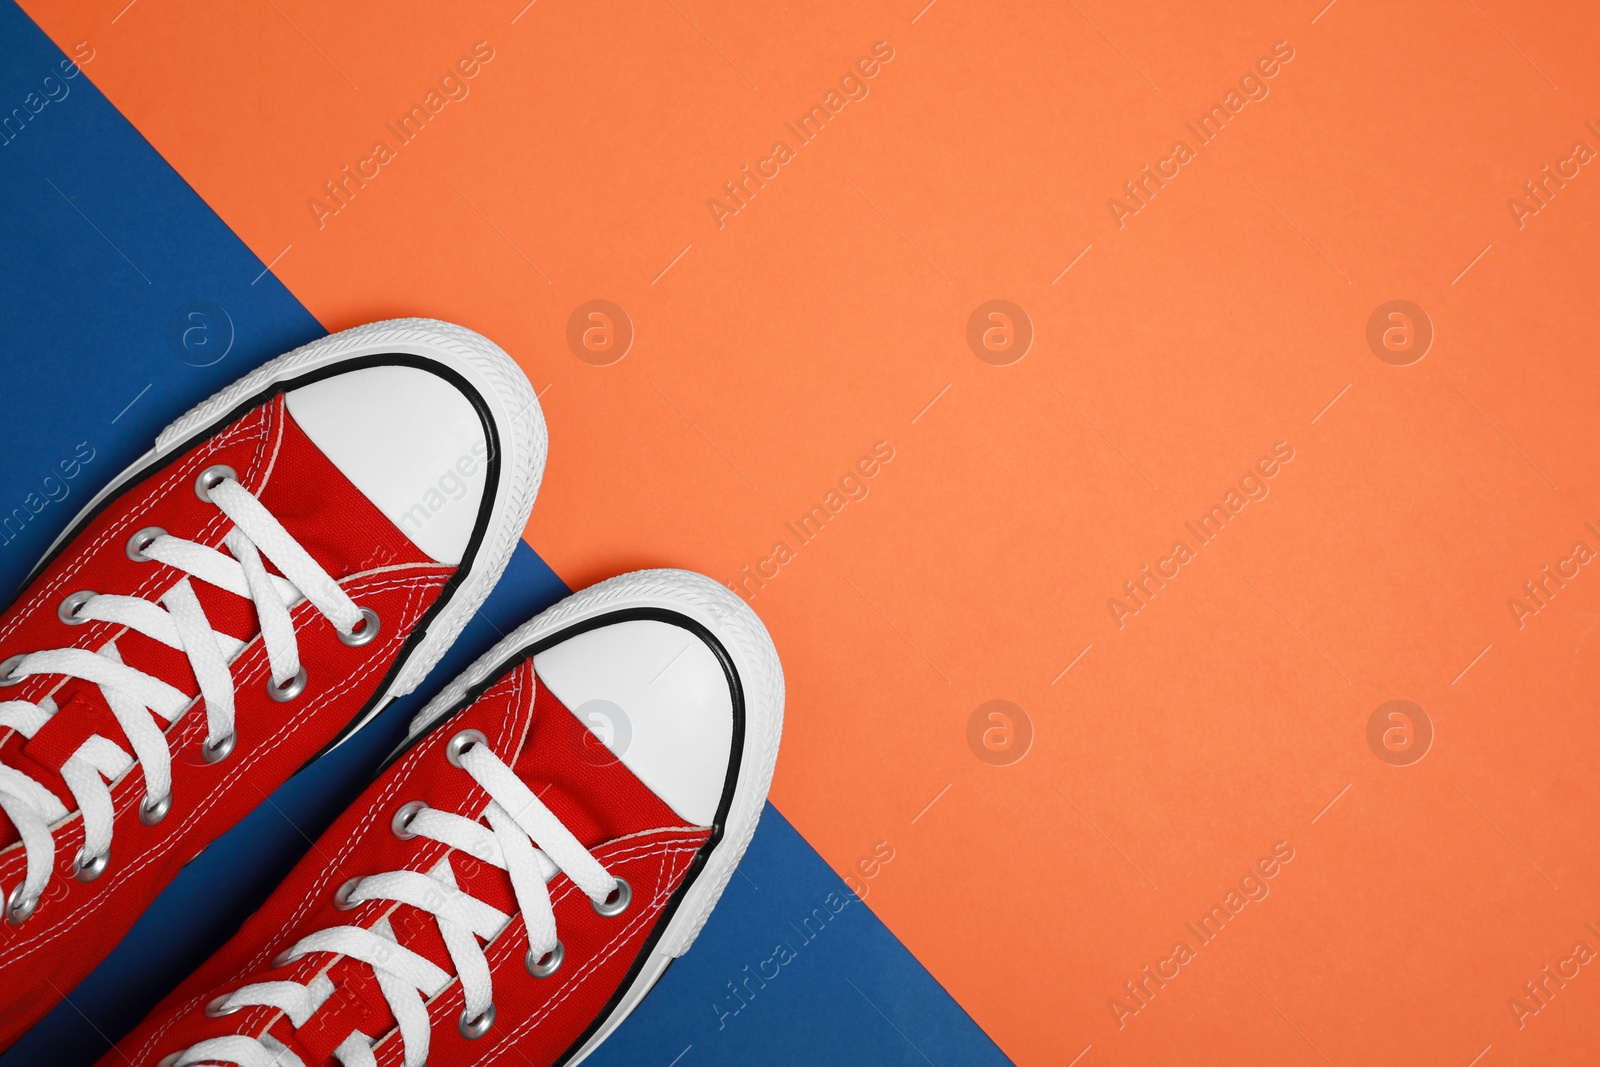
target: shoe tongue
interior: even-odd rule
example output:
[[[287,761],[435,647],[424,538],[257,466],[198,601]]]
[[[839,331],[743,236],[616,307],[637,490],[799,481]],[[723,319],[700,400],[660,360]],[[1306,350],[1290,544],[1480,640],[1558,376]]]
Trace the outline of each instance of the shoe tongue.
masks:
[[[682,824],[682,819],[631,773],[561,701],[534,680],[532,661],[526,661],[464,711],[434,728],[446,737],[471,727],[483,731],[498,754],[517,751],[510,763],[516,774],[585,846],[591,850],[623,836]],[[370,968],[364,963],[344,958],[327,972],[336,990],[307,1026],[296,1031],[283,1019],[271,1028],[275,1037],[308,1054],[307,1064],[333,1063],[332,1050],[354,1029],[375,1037],[397,1026]],[[387,916],[387,930],[404,946],[453,974],[455,969],[432,914],[402,903]],[[459,889],[513,916],[517,908],[507,872],[453,852],[449,854],[450,869]],[[460,804],[455,813],[470,817],[480,814],[486,794],[469,785],[449,790]],[[536,690],[531,705],[524,694]],[[446,803],[439,795],[429,802]]]

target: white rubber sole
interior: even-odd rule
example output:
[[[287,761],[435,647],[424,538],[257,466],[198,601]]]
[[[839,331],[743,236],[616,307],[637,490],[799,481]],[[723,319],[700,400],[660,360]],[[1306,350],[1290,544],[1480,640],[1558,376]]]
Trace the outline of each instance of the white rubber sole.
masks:
[[[423,638],[412,647],[392,681],[358,722],[349,725],[339,744],[372,720],[388,702],[413,690],[451,646],[499,580],[526,526],[543,474],[547,452],[547,430],[537,398],[525,375],[505,352],[487,338],[463,327],[431,319],[397,319],[374,323],[333,334],[276,357],[188,411],[161,432],[152,449],[129,466],[82,508],[44,556],[48,558],[81,520],[135,476],[181,449],[194,437],[255,396],[312,373],[364,356],[402,354],[420,357],[459,374],[480,394],[497,431],[501,450],[499,483],[479,548],[466,568],[466,577],[448,594],[449,602],[427,622]]]
[[[673,960],[689,950],[743,856],[755,830],[768,793],[778,751],[784,707],[784,680],[776,649],[758,616],[734,593],[708,577],[690,571],[663,569],[629,573],[603,582],[568,597],[511,633],[441,691],[412,721],[407,740],[427,730],[463,702],[468,692],[500,673],[520,653],[547,638],[596,617],[637,608],[671,610],[700,624],[719,640],[731,658],[743,693],[744,727],[738,774],[720,837],[626,991],[596,1032],[563,1065],[574,1067],[603,1042],[644,997]]]

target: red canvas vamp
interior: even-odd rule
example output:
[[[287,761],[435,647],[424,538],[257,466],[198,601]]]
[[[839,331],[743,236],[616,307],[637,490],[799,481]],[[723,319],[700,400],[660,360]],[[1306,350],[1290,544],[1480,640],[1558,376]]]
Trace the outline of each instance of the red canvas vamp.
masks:
[[[14,1000],[0,1021],[0,1048],[10,1043],[103,958],[183,864],[233,824],[347,727],[371,699],[420,619],[456,570],[430,561],[340,473],[293,422],[279,394],[125,489],[88,521],[0,616],[0,657],[55,648],[99,649],[113,640],[125,663],[193,695],[199,690],[185,655],[108,622],[65,626],[56,615],[62,598],[83,589],[155,600],[181,576],[172,567],[129,559],[124,547],[135,532],[150,525],[218,550],[232,523],[216,506],[200,500],[193,487],[202,470],[227,464],[357,603],[380,613],[379,637],[356,649],[340,643],[331,624],[307,602],[291,610],[308,684],[304,695],[286,704],[266,697],[268,666],[252,604],[193,578],[192,585],[213,629],[251,642],[234,662],[237,745],[225,761],[207,765],[199,756],[207,732],[203,701],[197,700],[167,732],[173,755],[173,808],[157,826],[142,826],[134,810],[145,796],[143,774],[137,766],[111,787],[117,817],[108,869],[87,885],[72,878],[69,870],[84,837],[76,815],[55,832],[57,869],[35,913],[20,926],[0,922],[0,988],[41,990]],[[60,764],[93,732],[128,746],[96,685],[57,677],[29,678],[3,695],[10,699],[54,698],[61,710],[30,740],[7,730],[0,738],[0,760],[47,786],[70,811],[76,804],[59,775]],[[26,857],[9,820],[0,815],[0,886],[11,888],[22,881]]]
[[[610,872],[630,881],[634,901],[621,917],[603,918],[563,873],[550,883],[558,931],[568,955],[553,977],[536,979],[525,970],[526,934],[519,914],[485,951],[491,965],[497,1018],[488,1036],[472,1042],[460,1036],[456,1023],[464,1004],[458,981],[428,1005],[433,1020],[431,1064],[490,1063],[515,1043],[521,1063],[549,1063],[575,1041],[616,994],[712,830],[687,826],[619,761],[602,761],[573,741],[576,718],[537,681],[527,659],[492,684],[472,705],[435,726],[348,809],[246,926],[102,1062],[146,1067],[161,1056],[211,1036],[270,1033],[312,1065],[333,1065],[332,1050],[353,1030],[384,1038],[374,1049],[383,1067],[401,1064],[402,1050],[392,1017],[366,964],[319,955],[275,971],[268,966],[274,955],[316,929],[386,920],[400,943],[454,973],[432,915],[407,906],[370,902],[342,912],[333,905],[333,894],[347,879],[394,870],[430,871],[445,854],[460,888],[510,914],[517,911],[508,876],[497,867],[423,839],[400,840],[390,828],[396,810],[413,800],[470,817],[478,817],[489,799],[466,772],[448,764],[444,747],[462,730],[478,729],[518,774]],[[218,994],[261,980],[310,981],[324,967],[337,992],[299,1031],[273,1009],[251,1009],[218,1019],[207,1018],[200,1008]]]

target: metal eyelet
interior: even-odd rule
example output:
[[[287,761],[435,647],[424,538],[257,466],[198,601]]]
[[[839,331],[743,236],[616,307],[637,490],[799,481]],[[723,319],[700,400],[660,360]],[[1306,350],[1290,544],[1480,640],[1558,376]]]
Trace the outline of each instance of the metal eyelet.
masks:
[[[338,638],[344,645],[351,647],[360,647],[370,642],[378,635],[380,628],[380,620],[378,614],[370,609],[362,608],[360,624],[348,634],[336,630]]]
[[[34,913],[40,900],[40,894],[29,897],[22,896],[25,885],[19,884],[7,897],[5,910],[7,921],[13,925],[20,925],[24,922]]]
[[[177,1066],[187,1050],[184,1050],[166,1055],[157,1063],[156,1067],[177,1067]]]
[[[351,910],[359,906],[360,902],[350,900],[350,895],[364,879],[357,877],[346,881],[336,890],[333,900],[334,906],[339,910]]]
[[[89,883],[98,878],[107,868],[109,861],[109,851],[101,852],[86,859],[81,847],[74,859],[72,867],[74,877],[81,883]]]
[[[28,676],[16,674],[17,669],[25,658],[27,654],[19,654],[9,657],[0,663],[0,686],[10,686],[18,684]]]
[[[244,1005],[229,1005],[225,1003],[233,994],[227,993],[218,996],[207,1002],[203,1010],[205,1015],[212,1018],[219,1018],[243,1010]]]
[[[307,673],[303,665],[293,677],[288,680],[284,685],[280,686],[269,676],[266,682],[266,687],[269,697],[275,701],[281,703],[291,701],[297,697],[304,691],[307,680]]]
[[[604,917],[615,917],[625,911],[629,905],[632,897],[631,888],[627,881],[619,877],[615,881],[615,885],[612,892],[604,901],[591,903],[596,913]]]
[[[228,479],[238,481],[238,476],[232,467],[220,464],[211,466],[202,471],[195,482],[195,491],[200,500],[210,503],[210,491]]]
[[[74,593],[65,598],[58,607],[58,617],[65,625],[81,625],[90,621],[79,614],[88,601],[98,595],[94,592],[89,590],[83,590]]]
[[[482,1013],[475,1017],[469,1018],[464,1009],[457,1025],[462,1036],[470,1040],[478,1039],[488,1032],[494,1021],[495,1015],[495,1005],[491,1002]]]
[[[147,795],[140,803],[139,812],[139,819],[144,826],[154,826],[162,821],[170,811],[172,803],[172,795],[170,790],[159,798],[152,798]]]
[[[447,743],[446,754],[447,760],[451,765],[459,768],[463,766],[461,759],[465,752],[475,745],[487,745],[487,738],[482,732],[475,729],[468,729],[458,733]]]
[[[207,739],[202,745],[201,753],[204,761],[208,764],[215,764],[227,758],[234,749],[237,738],[237,731],[231,731],[214,743]]]
[[[274,968],[280,968],[288,966],[296,962],[302,958],[302,954],[296,953],[291,949],[284,950],[273,958],[270,965]]]
[[[554,974],[560,967],[564,959],[564,946],[559,940],[554,949],[536,958],[531,948],[525,955],[525,966],[529,973],[536,978],[545,978]]]
[[[392,819],[391,824],[392,831],[396,837],[405,840],[413,839],[418,835],[409,829],[410,824],[417,814],[426,808],[425,802],[419,801],[413,801],[407,803],[398,809]]]
[[[164,529],[156,526],[149,526],[136,531],[130,538],[126,546],[126,555],[135,562],[149,562],[153,559],[145,553],[157,538],[168,535]]]

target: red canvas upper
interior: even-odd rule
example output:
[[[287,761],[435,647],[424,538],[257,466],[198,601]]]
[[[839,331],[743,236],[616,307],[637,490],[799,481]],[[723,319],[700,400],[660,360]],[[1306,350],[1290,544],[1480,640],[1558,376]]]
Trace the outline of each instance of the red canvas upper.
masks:
[[[281,395],[268,400],[126,489],[81,530],[0,616],[0,657],[64,647],[98,650],[112,639],[126,664],[195,696],[199,688],[184,654],[109,622],[65,626],[56,615],[63,597],[83,589],[156,600],[183,575],[161,563],[131,561],[124,548],[136,530],[155,525],[178,537],[219,549],[232,524],[215,505],[200,500],[193,487],[201,470],[224,463],[357,603],[380,614],[380,635],[365,646],[349,647],[338,641],[332,624],[307,602],[293,609],[299,652],[309,680],[304,693],[288,704],[267,697],[268,665],[252,603],[197,579],[191,582],[213,629],[250,642],[232,665],[236,696],[237,747],[221,762],[206,765],[199,752],[207,730],[203,702],[198,699],[166,732],[173,755],[172,811],[153,828],[140,823],[137,810],[146,790],[138,764],[111,787],[116,817],[108,870],[92,883],[78,883],[70,871],[84,834],[76,813],[56,830],[55,871],[34,914],[19,926],[0,921],[0,1049],[11,1043],[101,961],[178,870],[340,733],[366,707],[420,618],[456,570],[427,559],[316,448],[288,415]],[[30,740],[9,730],[0,732],[0,761],[27,774],[56,793],[69,810],[76,806],[59,774],[60,766],[93,733],[127,744],[97,685],[45,675],[0,691],[0,699],[37,701],[51,694],[61,710]],[[22,881],[26,857],[13,825],[0,814],[0,885],[9,890]]]
[[[712,830],[687,826],[620,762],[597,759],[572,741],[578,720],[536,680],[530,659],[500,677],[475,703],[435,727],[376,780],[327,832],[243,929],[100,1062],[107,1067],[151,1067],[164,1056],[214,1036],[269,1033],[313,1067],[337,1067],[331,1052],[354,1030],[380,1039],[374,1050],[381,1067],[400,1065],[403,1052],[393,1018],[366,964],[321,953],[274,970],[272,958],[307,934],[343,924],[370,927],[386,917],[400,943],[455,973],[433,916],[408,905],[375,900],[341,912],[333,895],[348,879],[399,870],[427,872],[447,853],[460,888],[514,917],[487,948],[497,1018],[488,1033],[475,1041],[461,1037],[457,1025],[464,1003],[459,981],[454,981],[428,1004],[432,1028],[429,1063],[438,1067],[498,1062],[514,1044],[518,1064],[550,1065],[582,1036],[616,994]],[[489,744],[611,873],[630,882],[634,900],[619,917],[601,917],[564,873],[549,884],[565,960],[554,976],[536,979],[525,969],[526,933],[505,871],[431,840],[397,838],[390,825],[396,811],[411,800],[471,818],[479,817],[490,797],[466,772],[447,763],[445,745],[466,728],[482,731]],[[272,979],[307,983],[322,970],[335,983],[336,993],[298,1030],[274,1008],[250,1008],[219,1018],[207,1017],[204,1004],[241,986]]]

